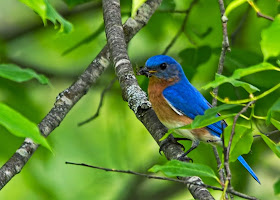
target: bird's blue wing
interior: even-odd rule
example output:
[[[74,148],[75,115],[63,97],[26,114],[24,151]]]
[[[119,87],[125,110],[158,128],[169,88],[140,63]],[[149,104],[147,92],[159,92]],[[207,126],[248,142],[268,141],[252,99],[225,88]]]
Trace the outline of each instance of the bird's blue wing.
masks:
[[[169,103],[178,111],[192,119],[193,119],[198,115],[203,115],[205,111],[211,107],[211,104],[203,97],[201,93],[188,82],[183,79],[173,85],[172,85],[168,87],[163,91],[163,95],[168,102]],[[212,124],[206,127],[210,130],[211,134],[215,135],[219,137],[222,133],[222,124],[221,122],[217,122],[213,124]]]

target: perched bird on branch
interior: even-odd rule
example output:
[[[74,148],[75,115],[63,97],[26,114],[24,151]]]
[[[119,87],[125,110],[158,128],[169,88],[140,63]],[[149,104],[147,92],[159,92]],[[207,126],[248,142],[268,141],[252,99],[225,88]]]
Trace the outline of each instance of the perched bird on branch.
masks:
[[[158,55],[152,57],[147,60],[145,66],[139,70],[138,74],[146,76],[150,78],[149,82],[148,91],[149,99],[152,104],[152,106],[160,121],[169,129],[178,128],[191,123],[197,115],[203,115],[205,111],[212,106],[193,85],[189,81],[185,75],[183,70],[179,63],[171,57],[164,55]],[[189,159],[186,155],[197,147],[201,141],[212,144],[222,145],[221,135],[224,129],[227,125],[221,121],[220,121],[203,128],[188,130],[190,129],[176,129],[174,132],[188,139],[192,140],[191,148],[182,155],[181,158]],[[237,158],[241,163],[258,183],[260,183],[258,178],[251,168],[243,158],[241,155]]]

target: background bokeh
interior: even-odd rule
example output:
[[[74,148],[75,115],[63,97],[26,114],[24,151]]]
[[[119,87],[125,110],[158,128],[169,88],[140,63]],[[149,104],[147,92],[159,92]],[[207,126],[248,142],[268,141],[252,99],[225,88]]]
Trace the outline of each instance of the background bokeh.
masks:
[[[146,173],[153,164],[164,163],[166,159],[158,154],[158,146],[141,123],[136,118],[133,113],[122,99],[119,84],[115,83],[112,89],[107,93],[99,118],[81,127],[77,127],[78,123],[93,115],[98,105],[101,92],[114,77],[114,72],[111,67],[70,112],[62,123],[47,139],[54,150],[54,155],[41,146],[35,153],[19,175],[13,178],[0,193],[0,199],[143,199],[192,199],[186,188],[181,184],[143,178],[130,175],[106,172],[77,166],[66,165],[64,161],[81,162],[103,167],[136,171]],[[68,34],[59,34],[50,22],[45,28],[37,14],[17,0],[0,0],[0,63],[15,63],[22,67],[27,67],[45,75],[51,80],[51,86],[41,85],[35,80],[18,84],[0,77],[0,100],[15,109],[34,122],[39,123],[51,108],[57,95],[75,81],[106,43],[104,31],[72,51],[65,54],[65,51],[97,31],[103,23],[101,1],[93,1],[70,9],[62,0],[50,1],[62,15],[74,25],[74,31]],[[217,68],[221,47],[222,36],[219,7],[216,0],[200,1],[195,4],[190,12],[185,31],[180,36],[168,53],[181,63],[188,78],[198,88],[213,80]],[[263,58],[260,46],[261,32],[270,25],[270,21],[257,17],[255,12],[247,3],[232,11],[229,16],[228,29],[232,51],[227,54],[223,75],[231,75],[235,69],[247,67],[261,62]],[[135,68],[143,65],[146,59],[154,55],[161,54],[181,27],[185,14],[162,12],[169,9],[185,10],[189,7],[191,0],[181,0],[169,1],[165,0],[159,11],[156,12],[146,27],[141,30],[129,44],[128,53]],[[264,143],[261,139],[257,138],[253,143],[252,150],[245,158],[255,171],[262,183],[260,186],[237,162],[232,164],[233,184],[237,190],[262,199],[280,199],[273,193],[273,185],[280,177],[280,161]],[[24,140],[11,134],[4,128],[0,126],[0,162],[1,166],[9,159]],[[244,79],[264,91],[279,83],[279,72],[267,71],[248,76]],[[206,164],[216,169],[215,159],[210,146],[203,144],[190,154],[194,162]],[[225,84],[220,87],[219,95],[233,99],[246,98],[247,93],[242,89]],[[279,1],[274,0],[258,1],[256,3],[263,13],[275,17],[279,12]],[[256,111],[258,115],[266,115],[267,109],[279,96],[280,90],[257,102]],[[122,0],[123,22],[130,16],[131,0]],[[141,86],[146,91],[148,80],[144,77],[137,77]],[[211,102],[209,91],[202,91],[205,97]],[[270,128],[265,128],[262,122],[257,122],[264,132]],[[213,180],[203,179],[207,184],[216,184]],[[222,193],[213,191],[214,197],[219,198]],[[275,141],[279,141],[279,136],[274,136]],[[190,144],[185,142],[186,149]]]

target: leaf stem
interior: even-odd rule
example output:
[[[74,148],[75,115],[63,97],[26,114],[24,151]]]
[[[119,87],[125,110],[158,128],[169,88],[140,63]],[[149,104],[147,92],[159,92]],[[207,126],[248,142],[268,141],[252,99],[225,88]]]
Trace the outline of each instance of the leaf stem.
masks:
[[[280,83],[276,85],[270,89],[257,96],[252,96],[254,97],[240,100],[229,100],[228,98],[222,99],[221,97],[217,96],[214,95],[213,92],[210,92],[211,95],[218,100],[223,103],[230,104],[237,104],[248,103],[248,102],[257,100],[262,98],[273,92],[279,88],[280,88]]]

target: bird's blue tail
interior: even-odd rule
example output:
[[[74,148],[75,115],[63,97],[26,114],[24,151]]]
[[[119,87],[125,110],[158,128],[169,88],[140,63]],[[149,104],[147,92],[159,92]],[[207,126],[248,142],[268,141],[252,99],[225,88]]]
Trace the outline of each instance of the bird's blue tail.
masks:
[[[247,170],[256,181],[260,184],[261,184],[258,178],[254,172],[244,159],[242,156],[239,156],[238,159],[240,162]]]

